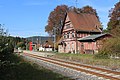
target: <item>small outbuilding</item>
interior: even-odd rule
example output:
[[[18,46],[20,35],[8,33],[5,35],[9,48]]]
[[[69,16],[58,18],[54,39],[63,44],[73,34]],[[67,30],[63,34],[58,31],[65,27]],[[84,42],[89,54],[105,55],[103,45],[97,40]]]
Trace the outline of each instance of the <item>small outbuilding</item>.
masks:
[[[78,42],[79,40],[82,44],[81,45],[81,49],[83,52],[84,53],[93,53],[91,54],[97,53],[100,48],[101,48],[107,38],[108,40],[108,38],[112,36],[109,34],[98,34],[96,35],[92,35],[81,38],[78,39]]]

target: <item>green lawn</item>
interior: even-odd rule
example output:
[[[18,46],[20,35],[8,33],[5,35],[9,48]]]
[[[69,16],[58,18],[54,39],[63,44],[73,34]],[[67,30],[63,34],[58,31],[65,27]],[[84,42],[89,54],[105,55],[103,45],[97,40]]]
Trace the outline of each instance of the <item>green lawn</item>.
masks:
[[[68,80],[70,79],[59,74],[53,72],[42,67],[38,67],[37,65],[28,63],[29,62],[26,62],[20,58],[15,55],[11,55],[10,57],[11,58],[7,60],[9,61],[0,62],[0,80]]]
[[[58,58],[65,59],[69,60],[67,59],[74,61],[80,62],[85,64],[96,65],[100,65],[111,68],[112,69],[116,68],[120,68],[120,59],[98,59],[94,58],[94,55],[92,54],[77,54],[63,53],[55,53],[57,54],[52,57]]]

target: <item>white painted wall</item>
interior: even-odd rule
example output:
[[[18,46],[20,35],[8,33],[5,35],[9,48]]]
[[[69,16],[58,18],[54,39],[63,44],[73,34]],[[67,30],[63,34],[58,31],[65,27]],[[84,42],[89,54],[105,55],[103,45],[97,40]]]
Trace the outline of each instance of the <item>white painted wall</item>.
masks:
[[[39,51],[52,51],[52,48],[47,48],[39,47]]]

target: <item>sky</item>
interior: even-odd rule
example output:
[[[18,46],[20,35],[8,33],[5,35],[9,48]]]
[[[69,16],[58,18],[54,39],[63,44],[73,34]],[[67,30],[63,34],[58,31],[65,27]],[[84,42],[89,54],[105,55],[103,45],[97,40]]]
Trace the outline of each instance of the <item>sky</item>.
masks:
[[[76,6],[75,0],[0,0],[0,24],[4,24],[5,29],[7,29],[11,36],[27,37],[34,36],[48,36],[48,35],[45,31],[45,26],[47,25],[48,17],[51,11],[53,11],[56,6],[64,4],[70,6]],[[77,0],[77,6],[78,8],[82,8],[84,6],[88,5],[93,7],[97,12],[104,29],[107,27],[107,24],[109,20],[108,16],[109,12],[110,9],[114,7],[114,5],[120,0]]]

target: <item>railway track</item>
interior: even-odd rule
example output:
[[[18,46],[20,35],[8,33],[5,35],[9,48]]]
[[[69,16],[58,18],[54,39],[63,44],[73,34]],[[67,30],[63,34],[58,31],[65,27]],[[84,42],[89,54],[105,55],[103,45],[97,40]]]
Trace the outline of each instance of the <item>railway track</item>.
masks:
[[[45,57],[44,57],[37,55],[26,53],[24,53],[25,55],[31,57],[45,61],[51,63],[62,66],[68,68],[82,72],[85,72],[86,74],[95,75],[99,77],[102,77],[106,79],[113,80],[120,80],[120,72],[113,71],[109,70],[96,67],[94,67],[86,65],[75,63],[67,61],[56,59]]]

